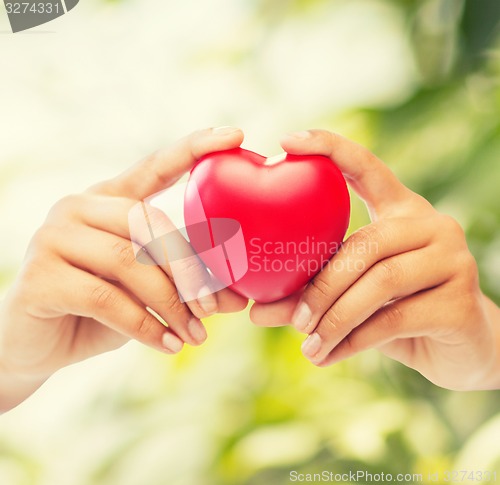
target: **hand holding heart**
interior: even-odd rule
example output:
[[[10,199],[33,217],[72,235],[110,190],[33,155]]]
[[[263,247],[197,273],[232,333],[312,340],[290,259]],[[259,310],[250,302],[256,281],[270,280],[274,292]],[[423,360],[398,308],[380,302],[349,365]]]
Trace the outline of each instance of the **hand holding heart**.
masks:
[[[168,149],[156,152],[116,177],[98,184],[81,193],[63,198],[51,209],[46,220],[31,240],[22,269],[4,301],[0,302],[0,412],[12,408],[32,393],[53,373],[64,366],[119,347],[132,338],[163,352],[171,354],[180,351],[185,343],[198,346],[208,336],[200,319],[215,312],[234,312],[245,308],[247,300],[226,289],[211,295],[203,294],[192,302],[182,303],[172,279],[171,267],[167,264],[142,264],[136,260],[129,231],[129,212],[141,204],[147,212],[151,226],[162,232],[172,231],[172,224],[164,213],[143,203],[149,196],[171,185],[204,155],[214,151],[239,147],[243,138],[241,130],[225,128],[199,131],[179,141]],[[202,290],[207,280],[204,266],[191,264],[185,272],[192,284],[191,291]],[[179,239],[178,248],[186,258],[192,253],[186,241]],[[151,309],[168,324],[168,328],[146,309]]]
[[[321,131],[310,131],[284,137],[282,145],[304,181],[330,180],[316,199],[322,203],[315,216],[314,208],[289,200],[305,227],[310,221],[320,239],[341,241],[346,221],[332,212],[330,228],[328,208],[346,214],[347,195],[338,198],[328,192],[334,184],[340,195],[342,191],[335,164],[369,208],[373,223],[355,232],[303,290],[305,273],[297,274],[290,287],[282,286],[283,295],[298,289],[294,294],[274,303],[256,303],[251,310],[251,318],[257,325],[272,326],[293,323],[298,330],[308,334],[302,352],[316,365],[325,366],[372,347],[417,370],[436,384],[453,389],[483,389],[500,387],[500,310],[480,292],[476,264],[468,250],[463,231],[454,220],[437,212],[428,202],[402,185],[384,164],[365,149],[337,135]],[[213,295],[204,291],[210,279],[203,264],[190,264],[185,269],[190,293],[198,296],[185,304],[180,300],[170,264],[160,264],[152,253],[150,264],[140,264],[131,245],[128,216],[133,207],[142,206],[151,226],[168,233],[173,227],[166,215],[143,202],[151,195],[171,185],[203,157],[212,152],[238,149],[243,139],[242,130],[226,128],[199,131],[179,141],[169,149],[157,152],[117,177],[94,186],[83,193],[69,196],[56,203],[29,245],[23,267],[0,308],[0,411],[10,409],[35,391],[52,373],[64,366],[116,348],[132,338],[166,353],[178,353],[185,343],[198,346],[207,336],[200,319],[216,312],[232,312],[244,309],[248,300],[226,288]],[[258,290],[259,280],[248,278],[235,288],[242,295]],[[184,239],[177,247],[184,260],[198,260]],[[289,195],[293,193],[287,181],[290,166],[274,171],[284,173]],[[312,161],[313,171],[301,162],[302,156]],[[283,285],[282,275],[270,285]],[[299,226],[294,236],[304,236]],[[169,323],[167,328],[156,316]]]
[[[348,192],[345,181],[340,171],[327,157],[315,155],[297,156],[286,154],[267,159],[255,153],[240,148],[210,154],[202,158],[192,170],[185,193],[184,218],[191,245],[220,283],[247,298],[260,302],[272,302],[286,297],[302,288],[328,261],[341,245],[348,226],[350,209]]]
[[[404,186],[384,164],[367,150],[337,135],[322,131],[308,131],[282,138],[282,146],[286,152],[297,155],[316,154],[328,156],[340,169],[351,186],[365,202],[373,222],[353,233],[320,273],[301,292],[277,302],[265,304],[255,303],[251,310],[251,318],[256,325],[275,326],[292,322],[296,329],[309,335],[302,346],[303,354],[317,366],[327,366],[367,349],[374,348],[418,371],[435,384],[452,389],[488,389],[500,387],[500,311],[480,290],[476,263],[468,248],[463,231],[458,223],[449,216],[438,213],[427,201]]]

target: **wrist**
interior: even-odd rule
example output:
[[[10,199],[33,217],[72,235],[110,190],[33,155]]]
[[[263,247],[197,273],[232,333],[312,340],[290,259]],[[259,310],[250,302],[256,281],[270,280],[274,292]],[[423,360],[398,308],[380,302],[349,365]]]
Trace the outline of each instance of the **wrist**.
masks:
[[[477,385],[476,390],[489,390],[500,389],[500,308],[492,301],[483,294],[483,299],[487,318],[492,331],[492,339],[493,353],[490,366],[485,370],[484,377]]]
[[[0,414],[8,411],[20,404],[35,392],[47,379],[47,377],[29,376],[20,374],[13,371],[3,363],[0,356]]]

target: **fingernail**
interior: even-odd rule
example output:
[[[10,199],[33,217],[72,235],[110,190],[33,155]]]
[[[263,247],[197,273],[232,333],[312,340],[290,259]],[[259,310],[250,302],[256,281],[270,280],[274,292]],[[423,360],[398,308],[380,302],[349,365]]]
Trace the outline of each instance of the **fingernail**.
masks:
[[[217,135],[228,135],[236,132],[240,130],[239,129],[235,127],[229,126],[222,126],[220,127],[212,128],[212,134]]]
[[[206,331],[203,325],[199,320],[195,318],[191,318],[191,319],[188,323],[188,331],[191,336],[195,342],[200,344],[206,340],[207,336]]]
[[[176,336],[171,333],[167,332],[163,334],[162,341],[164,347],[169,351],[173,353],[177,353],[181,350],[183,346],[183,342]]]
[[[311,137],[312,135],[310,131],[300,131],[296,132],[291,132],[286,135],[288,136],[301,139],[306,139]]]
[[[305,302],[301,302],[295,311],[292,320],[292,324],[297,330],[304,333],[311,323],[312,317],[312,313],[309,307]]]
[[[204,286],[199,290],[197,297],[197,301],[203,312],[207,314],[207,315],[211,315],[217,312],[218,308],[217,304],[217,300],[214,294],[213,294],[208,286]]]
[[[301,347],[303,355],[307,357],[311,358],[315,356],[319,351],[321,347],[321,338],[318,333],[314,333],[310,335],[303,343]]]

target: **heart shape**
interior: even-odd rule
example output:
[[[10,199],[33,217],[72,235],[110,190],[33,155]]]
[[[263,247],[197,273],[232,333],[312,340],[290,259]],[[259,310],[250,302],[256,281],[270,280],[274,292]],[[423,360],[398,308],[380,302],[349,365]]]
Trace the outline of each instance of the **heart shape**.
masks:
[[[259,302],[269,302],[281,299],[297,291],[319,272],[341,245],[349,223],[350,201],[346,183],[339,169],[326,157],[317,155],[303,156],[285,154],[270,158],[239,148],[209,154],[201,158],[191,171],[185,194],[184,217],[191,245],[215,277],[238,294]]]

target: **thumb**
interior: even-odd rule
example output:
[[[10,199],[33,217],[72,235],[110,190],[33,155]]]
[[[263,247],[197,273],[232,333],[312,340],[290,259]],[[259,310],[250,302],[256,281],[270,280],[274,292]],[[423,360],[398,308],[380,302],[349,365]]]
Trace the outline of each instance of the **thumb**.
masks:
[[[357,194],[364,200],[371,212],[379,214],[415,194],[402,184],[387,166],[367,149],[339,135],[323,130],[312,130],[286,134],[281,140],[281,145],[286,152],[297,155],[323,155],[329,157],[338,167]]]
[[[108,195],[126,197],[137,200],[142,200],[157,192],[161,191],[174,183],[195,164],[198,159],[210,152],[224,150],[239,147],[243,140],[244,136],[240,128],[226,127],[212,128],[197,131],[175,143],[171,147],[157,151],[140,161],[118,176],[94,186],[90,190],[101,194]]]

